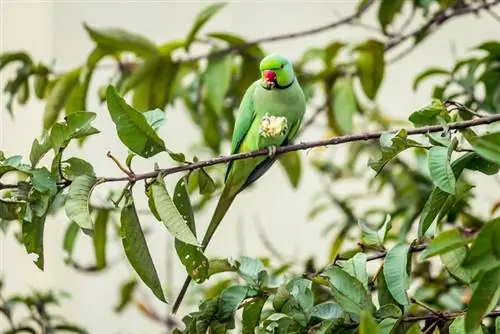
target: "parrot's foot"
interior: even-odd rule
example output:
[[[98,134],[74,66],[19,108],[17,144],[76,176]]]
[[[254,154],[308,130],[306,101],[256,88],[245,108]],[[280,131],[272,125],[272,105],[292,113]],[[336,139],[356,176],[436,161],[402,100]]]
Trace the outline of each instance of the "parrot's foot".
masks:
[[[271,158],[275,156],[277,149],[278,148],[274,145],[270,145],[272,146],[268,146],[268,156]]]

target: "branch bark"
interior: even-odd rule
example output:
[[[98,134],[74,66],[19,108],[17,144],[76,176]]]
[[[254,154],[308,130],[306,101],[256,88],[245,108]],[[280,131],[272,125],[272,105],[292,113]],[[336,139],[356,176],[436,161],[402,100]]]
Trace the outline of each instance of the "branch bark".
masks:
[[[122,182],[124,181],[133,182],[156,177],[160,174],[167,175],[203,168],[222,163],[225,163],[236,160],[247,159],[259,156],[264,156],[269,154],[269,149],[262,149],[260,150],[250,151],[227,156],[222,156],[207,160],[158,170],[142,174],[137,174],[132,176],[114,177],[105,177],[102,182]],[[374,132],[348,135],[330,138],[330,139],[307,142],[279,147],[276,150],[276,154],[279,155],[289,152],[303,150],[323,146],[332,146],[350,142],[366,141],[380,138],[385,131]],[[476,119],[442,125],[435,125],[408,129],[407,134],[414,135],[438,132],[445,130],[462,129],[482,125],[489,124],[500,121],[500,115],[493,115]],[[399,131],[398,129],[388,131],[392,133]]]

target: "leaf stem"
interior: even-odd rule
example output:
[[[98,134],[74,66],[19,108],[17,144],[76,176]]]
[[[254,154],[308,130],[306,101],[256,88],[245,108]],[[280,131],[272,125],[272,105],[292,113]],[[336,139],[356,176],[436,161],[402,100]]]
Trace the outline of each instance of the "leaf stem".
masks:
[[[124,172],[128,177],[132,177],[135,175],[133,171],[129,168],[127,168],[120,163],[116,157],[115,158],[109,150],[107,153],[107,157],[111,159],[117,166],[120,170]]]

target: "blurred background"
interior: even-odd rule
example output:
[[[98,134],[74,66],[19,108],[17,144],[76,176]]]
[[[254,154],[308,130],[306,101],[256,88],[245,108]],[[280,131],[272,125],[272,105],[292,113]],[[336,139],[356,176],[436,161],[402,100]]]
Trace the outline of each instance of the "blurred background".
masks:
[[[54,68],[64,71],[84,62],[93,45],[82,25],[86,23],[95,28],[118,27],[142,34],[158,43],[184,37],[191,27],[193,18],[209,1],[48,1],[0,0],[0,51],[28,50],[33,57],[46,63],[55,62]],[[208,249],[210,256],[227,256],[234,255],[265,256],[269,253],[258,234],[258,227],[270,237],[280,253],[298,261],[314,255],[325,261],[332,240],[323,236],[325,225],[319,221],[308,221],[308,212],[323,184],[304,159],[299,191],[292,190],[282,168],[275,166],[254,186],[237,199]],[[157,333],[160,327],[129,308],[119,317],[112,310],[118,299],[117,286],[133,272],[128,263],[121,261],[113,265],[103,274],[80,273],[65,265],[61,247],[67,219],[63,211],[47,222],[45,236],[45,272],[38,270],[21,244],[12,237],[13,231],[6,235],[0,234],[0,269],[6,281],[6,294],[33,289],[51,289],[71,292],[71,298],[63,301],[62,312],[70,319],[87,327],[90,333]],[[415,75],[431,65],[448,67],[482,41],[499,37],[495,20],[486,14],[479,19],[469,15],[450,22],[406,57],[388,67],[378,98],[378,103],[384,114],[405,121],[409,113],[429,103],[431,81],[425,82],[417,92],[411,91]],[[204,31],[230,31],[241,35],[249,40],[306,29],[334,21],[355,11],[358,1],[232,1],[204,27]],[[31,100],[25,107],[19,108],[13,120],[5,110],[4,96],[0,95],[0,147],[8,156],[20,152],[28,154],[34,137],[41,132],[43,102]],[[101,135],[89,138],[81,151],[72,146],[68,153],[75,153],[93,162],[97,175],[112,176],[121,173],[105,155],[108,150],[121,159],[128,154],[116,135],[115,128],[104,105],[99,105],[97,100],[88,99],[88,110],[98,114],[94,124],[102,131]],[[186,271],[172,253],[172,240],[160,224],[150,224],[149,246],[161,278],[176,296]],[[262,44],[265,52],[277,52],[295,60],[309,47],[321,46],[335,39],[356,43],[368,37],[370,32],[360,27],[346,26],[338,29],[298,39]],[[180,104],[167,109],[167,122],[161,133],[170,150],[187,152],[200,136]],[[486,210],[492,199],[490,193],[497,184],[480,184],[475,201],[479,212]],[[339,194],[362,192],[367,182],[346,181],[332,191]],[[92,244],[81,237],[75,252],[83,264],[92,258]],[[311,126],[297,141],[305,141],[323,138],[329,134],[320,126]],[[137,163],[136,172],[152,170],[154,160],[165,168],[172,161],[163,156]],[[91,92],[104,84],[112,68],[104,66],[94,74]],[[120,242],[109,244],[108,255],[111,262],[123,253]],[[201,226],[209,219],[214,202],[208,208],[196,214]],[[359,210],[376,203],[384,204],[384,195],[363,202]],[[334,159],[342,159],[345,152],[340,148],[331,148]],[[156,302],[148,291],[144,298],[160,309],[166,306]],[[368,13],[363,22],[376,25],[376,15]],[[14,70],[1,71],[1,85]],[[147,207],[143,196],[139,196],[138,209]],[[151,215],[142,215],[142,223],[154,222]],[[204,48],[192,48],[192,55],[206,53]],[[177,178],[167,178],[167,184],[172,187]],[[104,200],[105,190],[94,195]],[[0,330],[4,328],[4,319],[0,317]],[[307,158],[310,152],[302,151],[302,157]],[[336,221],[333,213],[326,221]],[[228,153],[228,147],[223,147],[223,154]]]

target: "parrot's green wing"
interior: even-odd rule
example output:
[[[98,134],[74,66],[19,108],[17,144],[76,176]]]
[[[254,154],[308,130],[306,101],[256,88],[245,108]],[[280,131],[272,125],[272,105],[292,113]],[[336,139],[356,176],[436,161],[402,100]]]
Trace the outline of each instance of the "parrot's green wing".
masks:
[[[258,83],[254,82],[247,90],[244,95],[241,102],[236,116],[234,128],[232,138],[231,149],[230,154],[234,154],[238,152],[238,150],[250,127],[255,117],[254,107],[253,102],[253,95]],[[225,180],[226,182],[230,170],[232,165],[232,161],[229,163],[226,171]]]
[[[238,193],[250,185],[263,175],[274,163],[280,156],[275,155],[271,157],[268,157],[258,165],[252,172],[247,179],[244,184],[238,192]],[[287,136],[281,144],[280,146],[285,146],[291,143],[301,125],[301,119],[300,119],[292,125],[289,132]]]

